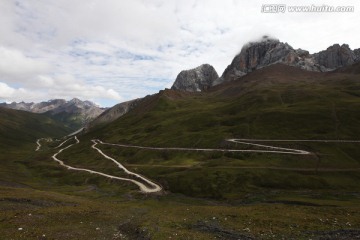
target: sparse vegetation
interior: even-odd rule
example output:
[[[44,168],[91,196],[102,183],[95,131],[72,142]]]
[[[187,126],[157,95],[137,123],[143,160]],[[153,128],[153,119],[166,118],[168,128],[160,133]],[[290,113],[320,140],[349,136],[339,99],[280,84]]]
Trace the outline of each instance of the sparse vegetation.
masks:
[[[308,156],[301,156],[280,154],[159,151],[122,148],[111,146],[99,146],[107,154],[113,157],[130,169],[160,183],[167,191],[162,195],[145,195],[140,193],[135,185],[80,172],[72,172],[61,167],[49,157],[55,152],[56,143],[44,143],[42,151],[34,152],[36,138],[63,132],[31,125],[32,131],[21,124],[14,133],[19,137],[24,130],[30,134],[18,145],[9,137],[0,139],[3,146],[14,146],[0,154],[0,232],[4,239],[219,239],[328,239],[336,239],[339,233],[346,238],[351,239],[360,234],[359,204],[360,200],[360,152],[359,144],[351,143],[281,142],[274,145],[301,149],[315,153]],[[121,172],[109,161],[96,154],[90,147],[92,137],[108,142],[134,144],[147,146],[237,148],[249,147],[225,142],[225,138],[302,139],[358,139],[360,128],[359,95],[360,83],[357,75],[343,73],[333,74],[301,74],[288,67],[274,66],[250,74],[242,79],[203,93],[183,94],[167,90],[149,98],[130,113],[106,126],[102,126],[80,137],[81,143],[61,153],[60,157],[69,164],[78,167],[85,167],[121,176]]]

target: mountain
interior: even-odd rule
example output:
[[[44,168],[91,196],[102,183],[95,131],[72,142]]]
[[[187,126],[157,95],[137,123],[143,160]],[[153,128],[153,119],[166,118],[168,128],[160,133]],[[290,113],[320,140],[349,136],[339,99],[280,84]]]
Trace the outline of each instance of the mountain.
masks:
[[[216,79],[218,79],[218,75],[214,67],[208,64],[204,64],[196,68],[189,70],[184,70],[179,73],[171,89],[176,90],[181,90],[193,92],[206,90],[207,89],[211,87]]]
[[[19,147],[24,144],[29,144],[29,143],[33,146],[35,143],[36,139],[44,137],[59,137],[64,136],[72,131],[71,129],[66,127],[60,122],[41,114],[39,114],[0,107],[0,116],[1,114],[0,123],[0,145],[2,149],[10,147]]]
[[[356,62],[359,62],[360,60],[360,47],[359,49],[355,49],[354,52],[354,53],[356,57]]]
[[[167,89],[141,99],[118,105],[101,115],[98,126],[63,143],[41,141],[41,151],[35,151],[37,137],[63,136],[68,132],[61,124],[43,114],[0,108],[0,209],[0,231],[4,239],[226,239],[354,239],[359,235],[360,157],[359,142],[310,142],[301,140],[333,139],[358,140],[360,133],[360,87],[359,62],[328,72],[310,71],[276,62],[200,92],[191,92]],[[131,182],[105,178],[108,173],[119,178],[130,176],[114,164],[115,158],[124,167],[161,185],[164,190],[163,194],[141,194],[137,186]],[[275,147],[298,149],[312,153],[305,155],[274,153]],[[227,142],[227,138],[253,138],[256,146]],[[224,148],[242,150],[264,150],[268,152],[225,152]],[[67,170],[50,157],[58,152],[59,161],[71,166]],[[100,139],[109,145],[97,143],[98,152],[92,139]],[[103,176],[73,169],[102,172]],[[200,151],[205,148],[222,148],[217,151]],[[27,104],[23,103],[21,108],[27,108]],[[272,146],[263,149],[263,144]],[[75,99],[73,104],[81,104]],[[179,147],[193,148],[184,150]]]
[[[124,115],[137,106],[139,102],[140,102],[144,99],[142,98],[138,98],[140,99],[136,99],[121,103],[118,104],[108,109],[103,112],[98,116],[87,124],[86,126],[87,130],[89,128],[93,128],[93,127],[109,123]]]
[[[189,93],[172,90],[165,90],[148,98],[140,103],[131,111],[107,125],[101,132],[107,132],[112,140],[138,142],[157,145],[161,143],[165,145],[191,145],[198,141],[205,146],[211,143],[217,143],[222,139],[229,137],[249,137],[258,138],[271,136],[275,138],[294,138],[298,136],[305,138],[356,138],[356,134],[360,134],[359,129],[356,127],[360,120],[357,112],[350,110],[360,107],[358,99],[360,83],[355,64],[352,68],[345,67],[335,72],[311,72],[296,67],[283,64],[273,64],[223,84],[215,86],[202,93]],[[336,129],[332,115],[333,111],[338,111],[338,117],[343,124]]]
[[[214,67],[208,64],[205,64],[193,69],[181,71],[178,75],[171,89],[184,91],[191,92],[196,92],[205,90],[210,88],[213,84],[215,80],[219,78],[219,77]],[[93,120],[86,125],[86,131],[92,128],[107,124],[121,117],[126,114],[130,111],[135,108],[141,103],[146,101],[151,98],[151,96],[147,96],[143,98],[136,99],[118,104],[106,110]]]
[[[360,60],[359,55],[359,49],[352,51],[347,44],[340,45],[336,44],[319,53],[311,54],[306,50],[298,49],[294,49],[287,43],[280,42],[279,40],[264,36],[261,40],[249,43],[244,46],[239,54],[235,56],[231,64],[226,68],[221,77],[215,81],[213,85],[217,85],[224,82],[231,81],[237,78],[245,75],[258,69],[277,63],[282,63],[309,71],[316,71],[325,72],[334,70],[338,68],[351,65]]]
[[[351,50],[347,44],[340,45],[336,44],[319,53],[311,54],[307,51],[302,49],[293,49],[288,43],[284,43],[276,39],[265,36],[258,41],[250,42],[243,46],[242,50],[233,60],[224,71],[221,77],[219,77],[214,67],[209,64],[204,64],[193,69],[181,71],[177,76],[171,88],[173,90],[178,90],[190,92],[199,92],[210,89],[215,86],[237,79],[257,70],[277,63],[281,63],[311,72],[326,72],[335,70],[343,67],[350,66],[360,60],[360,49]],[[121,103],[106,111],[93,121],[86,126],[91,128],[100,124],[109,123],[126,114],[140,103],[140,100],[132,100],[132,101]]]
[[[316,63],[326,68],[321,70],[326,71],[327,71],[336,69],[340,67],[348,66],[353,64],[357,61],[357,57],[355,53],[351,50],[347,44],[344,44],[340,46],[339,44],[333,44],[335,45],[331,46],[325,50],[318,53],[313,54]]]
[[[105,110],[89,101],[82,101],[76,98],[69,101],[62,99],[56,99],[38,103],[28,103],[22,102],[18,103],[14,102],[9,104],[5,103],[1,103],[0,107],[4,107],[12,109],[21,110],[30,112],[43,114],[47,116],[62,122],[68,126],[73,129],[77,129],[81,127],[85,124],[91,121],[101,114]]]
[[[148,97],[126,114],[119,118],[96,129],[92,129],[82,137],[86,139],[100,139],[104,142],[155,147],[221,148],[236,147],[223,140],[231,138],[258,139],[326,139],[357,139],[360,134],[360,113],[356,109],[360,108],[360,79],[355,65],[342,68],[332,72],[307,71],[297,67],[278,63],[251,72],[246,75],[213,87],[203,92],[190,92],[168,89]],[[360,151],[357,144],[323,144],[307,142],[272,143],[276,146],[293,146],[293,148],[308,150],[315,153],[307,157],[272,154],[255,154],[241,153],[237,154],[215,153],[203,154],[191,152],[171,151],[155,151],[125,148],[108,148],[107,150],[130,166],[136,167],[147,176],[160,182],[172,192],[199,197],[232,197],[243,191],[252,191],[256,189],[327,189],[336,182],[337,186],[349,187],[348,182],[331,179],[332,174],[317,174],[316,168],[359,168]],[[358,173],[347,173],[345,178],[357,179]],[[296,169],[282,171],[275,168]],[[275,169],[264,170],[264,166]],[[241,149],[250,149],[239,145]],[[314,170],[305,172],[310,167]],[[70,150],[69,155],[76,153]],[[336,175],[341,179],[345,176]],[[213,183],[208,187],[207,182]]]

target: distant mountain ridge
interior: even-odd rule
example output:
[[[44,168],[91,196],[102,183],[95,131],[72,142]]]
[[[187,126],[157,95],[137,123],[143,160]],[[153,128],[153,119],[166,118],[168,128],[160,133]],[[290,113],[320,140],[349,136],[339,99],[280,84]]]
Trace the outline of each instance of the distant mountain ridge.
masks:
[[[0,103],[0,107],[10,108],[11,109],[27,111],[29,112],[43,114],[64,123],[67,126],[73,129],[79,128],[83,126],[94,119],[106,110],[95,104],[90,101],[83,101],[79,99],[75,98],[73,100],[67,101],[63,99],[55,99],[38,103],[29,103],[21,102],[19,103],[13,102],[9,104],[5,103]]]

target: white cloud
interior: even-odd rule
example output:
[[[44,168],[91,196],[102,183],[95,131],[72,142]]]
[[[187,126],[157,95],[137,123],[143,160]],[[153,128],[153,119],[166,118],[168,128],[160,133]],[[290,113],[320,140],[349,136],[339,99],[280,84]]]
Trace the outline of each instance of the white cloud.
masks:
[[[25,89],[21,88],[16,89],[16,88],[11,87],[5,83],[1,82],[0,83],[0,100],[2,100],[6,102],[13,101],[21,101],[22,98],[19,98],[19,96],[25,96],[23,95],[30,97],[28,92]]]
[[[270,34],[290,44],[296,48],[300,47],[313,52],[319,51],[335,43],[347,43],[353,48],[360,48],[360,33],[354,31],[360,21],[360,2],[353,0],[341,0],[341,5],[355,5],[355,13],[301,13],[265,14],[261,13],[261,6],[267,1],[217,0],[156,0],[152,1],[142,0],[123,1],[113,0],[83,0],[31,1],[2,0],[0,4],[0,21],[3,25],[0,29],[0,81],[12,86],[24,89],[40,100],[44,100],[55,97],[68,98],[73,97],[90,98],[97,102],[121,101],[149,94],[170,86],[181,70],[193,68],[204,63],[211,63],[220,75],[245,43],[264,34]],[[290,5],[305,5],[318,4],[311,0],[275,0],[270,3],[280,3]],[[19,99],[26,101],[35,98],[25,94],[19,95],[15,88],[10,100]],[[339,1],[326,0],[320,4],[339,5]]]
[[[40,73],[45,71],[49,68],[48,64],[40,60],[34,59],[26,56],[20,51],[16,49],[6,48],[0,45],[0,76],[2,77],[6,76],[17,77],[26,76],[29,74],[35,74]]]
[[[14,94],[15,90],[15,89],[12,88],[7,85],[7,84],[0,82],[0,99],[5,99],[10,97]]]

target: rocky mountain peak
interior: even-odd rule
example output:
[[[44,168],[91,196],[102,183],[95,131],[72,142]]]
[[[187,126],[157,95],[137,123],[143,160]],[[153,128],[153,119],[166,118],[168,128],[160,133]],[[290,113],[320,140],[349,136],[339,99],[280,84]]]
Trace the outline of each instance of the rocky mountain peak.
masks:
[[[239,54],[235,56],[232,62],[225,70],[221,78],[215,81],[214,85],[233,80],[255,70],[277,63],[281,63],[292,66],[298,67],[305,70],[312,71],[320,71],[322,72],[331,71],[338,68],[351,65],[360,60],[360,50],[358,49],[352,51],[348,44],[335,44],[329,47],[325,50],[318,53],[312,54],[305,50],[301,49],[296,50],[287,43],[279,42],[281,41],[264,36],[263,38],[258,41],[248,43],[244,46]]]
[[[348,44],[342,44],[341,46],[338,44],[334,44],[326,49],[326,50],[314,54],[313,56],[316,62],[323,67],[322,71],[326,71],[326,69],[332,70],[336,69],[340,67],[348,66],[355,63],[357,61],[357,57],[355,53],[351,50]]]
[[[250,48],[257,45],[267,45],[276,44],[280,42],[278,39],[270,37],[266,35],[265,35],[260,39],[255,41],[251,41],[245,44],[242,48],[242,50]]]
[[[325,50],[317,53],[311,54],[306,50],[300,49],[295,49],[290,45],[279,40],[265,35],[260,39],[256,41],[251,41],[243,46],[239,54],[236,55],[230,65],[228,65],[220,78],[217,78],[217,74],[214,68],[210,64],[205,64],[190,70],[181,71],[178,75],[172,87],[175,90],[182,90],[191,92],[202,91],[211,87],[225,82],[234,80],[258,69],[266,67],[273,64],[280,63],[297,67],[304,70],[322,72],[331,71],[341,67],[349,66],[360,61],[360,49],[351,50],[348,44],[335,44],[329,47]]]
[[[77,98],[74,98],[72,99],[68,102],[76,103],[83,102],[81,100]]]
[[[197,67],[193,69],[188,70],[184,70],[179,73],[171,89],[178,90],[182,90],[192,92],[202,91],[207,89],[212,86],[214,81],[218,79],[218,75],[214,67],[208,64],[204,64],[202,65]]]
[[[225,70],[223,74],[221,79],[216,82],[218,84],[225,81],[230,81],[238,77],[245,75],[250,72],[267,66],[273,64],[281,62],[290,65],[296,65],[304,69],[309,70],[316,70],[317,66],[313,63],[311,61],[307,61],[309,57],[309,52],[305,50],[299,49],[296,50],[291,46],[287,43],[280,42],[279,40],[270,38],[265,36],[260,40],[255,42],[251,42],[245,45],[244,46],[239,54],[235,56],[232,62]]]

